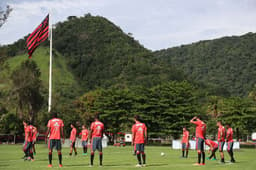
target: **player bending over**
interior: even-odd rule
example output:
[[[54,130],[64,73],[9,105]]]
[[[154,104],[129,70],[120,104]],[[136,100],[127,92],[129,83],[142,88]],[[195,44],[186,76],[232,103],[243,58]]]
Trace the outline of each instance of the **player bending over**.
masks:
[[[198,154],[198,163],[193,164],[195,165],[205,165],[205,159],[204,144],[206,129],[206,125],[201,119],[197,117],[193,117],[190,121],[192,123],[196,125],[196,147]],[[202,161],[201,163],[201,159],[202,157]]]
[[[100,166],[102,166],[103,157],[102,146],[102,141],[104,130],[104,125],[103,123],[99,121],[99,115],[96,115],[94,119],[95,121],[91,123],[90,131],[89,136],[89,138],[91,142],[91,155],[90,159],[91,161],[90,166],[93,166],[94,156],[95,151],[98,150],[99,152],[99,156]]]
[[[77,151],[75,146],[76,140],[77,130],[73,124],[71,122],[70,126],[72,129],[70,135],[70,151],[69,155],[71,156],[73,152],[73,148],[76,156],[77,155]]]
[[[209,139],[206,139],[205,142],[206,145],[209,146],[209,151],[211,151],[211,155],[206,159],[208,160],[217,160],[216,157],[215,153],[218,149],[218,144],[215,142]]]
[[[137,115],[135,115],[134,118],[135,123],[132,127],[132,145],[135,144],[136,146],[136,153],[138,162],[139,163],[135,166],[138,167],[146,166],[146,156],[144,150],[144,146],[146,142],[147,136],[147,128],[143,122],[142,124],[139,120],[139,116]],[[141,157],[142,157],[143,163],[143,165],[141,161]]]
[[[58,153],[59,163],[59,167],[63,167],[62,165],[62,161],[61,144],[61,135],[63,139],[63,145],[64,143],[64,129],[63,131],[64,124],[62,120],[62,119],[57,118],[57,112],[53,112],[52,114],[52,118],[53,119],[49,120],[47,125],[48,129],[46,133],[46,141],[49,134],[50,133],[49,139],[48,142],[48,146],[49,152],[48,156],[49,160],[49,164],[48,167],[52,167],[52,152],[54,147],[55,147]]]
[[[26,123],[26,127],[24,124],[25,130],[25,140],[23,148],[23,150],[25,154],[25,158],[23,159],[28,160],[34,161],[32,146],[33,138],[34,127],[31,125],[31,121],[29,121],[27,125]]]

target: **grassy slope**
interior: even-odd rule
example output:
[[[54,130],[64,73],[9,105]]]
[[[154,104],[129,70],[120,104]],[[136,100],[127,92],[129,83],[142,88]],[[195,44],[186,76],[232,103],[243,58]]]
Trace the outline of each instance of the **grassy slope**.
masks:
[[[147,161],[147,167],[142,169],[158,170],[177,169],[181,170],[196,169],[205,169],[209,170],[213,169],[224,170],[235,170],[241,169],[246,170],[255,169],[256,163],[254,160],[255,154],[255,149],[243,149],[235,152],[235,157],[237,160],[237,164],[231,164],[227,163],[224,165],[219,164],[218,161],[207,161],[205,167],[193,167],[192,164],[197,160],[197,156],[195,151],[191,151],[188,159],[179,159],[180,154],[181,154],[179,150],[172,150],[168,147],[146,147]],[[130,146],[128,146],[124,148],[119,148],[109,147],[104,150],[104,167],[99,169],[98,164],[98,153],[96,153],[95,160],[95,166],[91,168],[88,167],[89,157],[83,157],[81,154],[81,148],[78,149],[78,157],[72,156],[73,157],[68,156],[69,148],[64,148],[62,152],[63,154],[63,161],[64,169],[94,169],[115,170],[122,170],[135,169],[136,157],[132,155]],[[1,154],[0,155],[0,169],[43,169],[47,169],[48,159],[48,150],[46,145],[42,144],[37,146],[37,153],[35,162],[24,162],[21,158],[23,154],[21,150],[22,145],[0,145]],[[54,150],[53,159],[53,169],[58,169],[57,153]],[[160,156],[160,152],[165,152],[165,156],[163,157]],[[227,161],[229,157],[225,152],[226,159]],[[219,153],[217,153],[217,157],[219,158]]]
[[[69,73],[69,71],[66,64],[65,58],[63,57],[58,53],[53,53],[53,93],[57,90],[63,87],[69,88],[72,85],[76,87],[78,86],[76,81],[74,77],[70,71]],[[48,89],[49,73],[49,50],[50,49],[41,47],[37,49],[33,55],[32,60],[36,61],[37,64],[40,69],[41,73],[41,78],[44,86]],[[12,58],[8,60],[11,70],[13,70],[19,66],[21,62],[22,62],[28,59],[27,54],[23,54],[25,55],[20,55]]]

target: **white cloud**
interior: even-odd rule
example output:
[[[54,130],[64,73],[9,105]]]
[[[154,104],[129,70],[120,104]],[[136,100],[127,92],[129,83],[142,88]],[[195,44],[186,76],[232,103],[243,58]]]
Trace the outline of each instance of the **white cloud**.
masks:
[[[46,15],[49,9],[52,9],[53,18],[53,22],[63,21],[69,16],[74,15],[81,16],[87,13],[104,16],[122,28],[126,33],[131,32],[135,38],[141,42],[145,47],[153,50],[171,47],[206,39],[211,39],[229,35],[240,35],[249,32],[255,32],[256,28],[256,22],[254,21],[256,17],[256,1],[252,0],[216,0],[212,1],[198,0],[189,1],[185,0],[131,0],[127,1],[119,0],[39,0],[10,0],[9,3],[14,9],[8,21],[0,30],[0,44],[10,43],[21,38],[31,32],[41,21]]]

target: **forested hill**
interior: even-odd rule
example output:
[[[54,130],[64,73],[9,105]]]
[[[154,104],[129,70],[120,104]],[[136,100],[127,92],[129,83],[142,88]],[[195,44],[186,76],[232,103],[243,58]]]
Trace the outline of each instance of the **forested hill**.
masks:
[[[154,60],[152,52],[146,49],[135,40],[130,35],[126,34],[118,27],[105,18],[97,16],[95,17],[88,14],[83,17],[78,18],[76,17],[69,17],[67,21],[57,24],[54,33],[54,40],[53,45],[55,49],[67,58],[68,64],[74,74],[80,82],[81,85],[87,89],[95,89],[95,87],[108,87],[112,85],[137,85],[150,86],[158,84],[162,81],[171,80],[178,80],[183,79],[180,74],[175,68],[162,66],[161,64]]]
[[[188,45],[183,45],[179,47],[171,48],[163,50],[157,51],[154,53],[156,57],[161,59],[161,60],[170,64],[175,65],[184,71],[185,75],[190,79],[196,82],[202,83],[220,90],[217,92],[225,96],[231,95],[232,96],[246,96],[252,89],[256,82],[256,34],[252,33],[249,33],[242,36],[238,36],[226,37],[218,39],[206,41],[202,41]]]

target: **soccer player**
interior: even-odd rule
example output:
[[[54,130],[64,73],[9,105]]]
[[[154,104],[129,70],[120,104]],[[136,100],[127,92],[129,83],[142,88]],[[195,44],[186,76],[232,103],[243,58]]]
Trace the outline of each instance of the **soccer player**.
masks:
[[[82,129],[81,136],[83,151],[83,155],[87,155],[87,145],[88,143],[87,144],[88,140],[88,135],[89,133],[88,128],[87,130],[85,125],[82,125]]]
[[[196,125],[196,147],[198,154],[198,163],[193,164],[197,166],[200,165],[205,165],[205,160],[204,143],[206,131],[206,125],[201,119],[197,117],[193,117],[190,121],[192,123]],[[202,164],[201,161],[201,157],[202,159]]]
[[[32,144],[33,154],[36,155],[35,145],[38,134],[37,128],[34,126],[33,135],[33,140]]]
[[[188,156],[189,142],[189,131],[185,128],[187,127],[183,127],[183,135],[181,143],[182,145],[182,158],[187,158]],[[184,153],[186,149],[186,155],[185,157]]]
[[[233,130],[228,123],[226,126],[227,129],[226,140],[228,147],[227,145],[227,150],[230,156],[232,164],[233,163],[235,163],[235,160],[233,154],[233,142],[234,144],[233,139]]]
[[[49,163],[48,167],[52,167],[52,152],[54,147],[57,149],[59,161],[59,167],[63,167],[62,162],[61,144],[61,135],[63,139],[63,145],[64,143],[64,129],[63,131],[64,124],[62,120],[62,119],[57,118],[57,112],[53,112],[52,114],[53,118],[50,120],[49,120],[47,125],[48,129],[46,135],[46,139],[48,136],[50,132],[50,135],[48,143],[49,155],[48,153]]]
[[[73,124],[71,122],[71,125],[70,125],[72,129],[70,135],[70,144],[71,142],[70,147],[70,151],[69,155],[71,156],[73,152],[73,148],[76,156],[77,155],[77,151],[75,146],[76,140],[77,130]]]
[[[218,130],[218,145],[221,158],[221,163],[225,163],[224,158],[223,148],[225,143],[225,128],[221,123],[220,121],[217,122]]]
[[[32,149],[33,135],[34,128],[31,124],[31,122],[30,120],[28,124],[26,124],[25,135],[25,141],[24,145],[23,150],[25,154],[25,160],[29,160],[34,161],[33,153]]]
[[[99,115],[95,115],[94,122],[91,123],[91,125],[89,134],[89,138],[91,142],[91,153],[90,162],[91,160],[90,166],[93,166],[94,156],[95,151],[98,150],[99,152],[99,156],[100,166],[102,166],[103,157],[102,146],[102,141],[104,130],[104,125],[103,123],[99,121]]]
[[[206,159],[210,160],[217,160],[216,157],[215,153],[218,149],[218,144],[215,142],[209,139],[206,139],[205,142],[206,145],[209,146],[209,151],[211,151],[211,155]],[[214,158],[212,159],[212,157]]]
[[[132,127],[132,145],[136,144],[136,153],[138,162],[139,163],[135,166],[138,167],[146,166],[146,156],[144,150],[144,146],[146,142],[147,136],[147,128],[145,124],[140,122],[139,120],[139,116],[137,115],[135,115],[134,118],[135,123]],[[143,165],[141,161],[141,156],[142,156],[143,161]]]
[[[26,137],[26,127],[28,126],[26,122],[24,121],[23,120],[24,131],[25,137],[23,145],[23,149],[24,153],[23,159],[27,159],[26,155],[27,155],[25,151],[24,152],[24,147],[26,140],[25,141]]]

